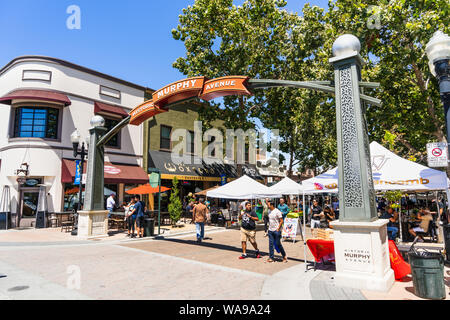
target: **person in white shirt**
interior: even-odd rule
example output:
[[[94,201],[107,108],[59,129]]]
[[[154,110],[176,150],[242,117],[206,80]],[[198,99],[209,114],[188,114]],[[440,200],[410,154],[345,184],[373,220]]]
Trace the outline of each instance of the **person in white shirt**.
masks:
[[[115,193],[113,193],[108,197],[107,202],[107,210],[109,211],[108,216],[109,219],[111,215],[112,214],[116,206],[115,197]]]
[[[269,258],[266,262],[274,262],[274,244],[278,247],[283,258],[283,262],[286,263],[288,262],[287,258],[286,253],[281,243],[281,232],[283,224],[283,217],[281,211],[275,207],[274,201],[270,200],[267,202],[270,212],[268,216],[269,220],[268,234],[269,240]]]

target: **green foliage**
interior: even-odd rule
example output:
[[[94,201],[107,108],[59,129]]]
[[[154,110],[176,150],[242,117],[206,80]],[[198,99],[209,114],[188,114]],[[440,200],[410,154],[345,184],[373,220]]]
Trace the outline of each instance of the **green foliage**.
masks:
[[[380,82],[380,89],[364,89],[364,93],[382,99],[382,107],[367,105],[366,117],[370,140],[384,143],[390,150],[419,161],[424,158],[426,143],[432,141],[445,141],[444,117],[439,95],[437,81],[430,73],[424,47],[437,29],[449,33],[450,3],[446,0],[409,1],[403,0],[340,0],[330,1],[328,10],[307,4],[302,9],[302,15],[284,10],[285,1],[267,0],[245,0],[241,6],[234,5],[232,0],[196,0],[194,4],[185,8],[179,18],[179,26],[171,31],[174,39],[183,41],[186,49],[186,55],[177,59],[173,66],[187,76],[203,75],[212,78],[229,75],[247,75],[254,78],[297,80],[334,80],[333,68],[329,62],[332,44],[339,35],[350,32],[361,40],[361,55],[367,63],[362,69],[362,80]],[[216,108],[204,108],[200,119],[208,121],[219,118],[225,120],[225,127],[246,129],[255,126],[250,119],[258,117],[265,127],[280,130],[280,149],[296,160],[289,165],[299,164],[300,172],[307,168],[325,170],[337,164],[337,151],[334,97],[321,93],[289,88],[275,88],[267,90],[256,90],[254,98],[230,96],[225,97],[221,106],[211,103]],[[380,28],[370,28],[368,22],[375,16],[379,18]]]
[[[182,212],[182,205],[180,197],[179,198],[178,180],[175,176],[172,181],[172,188],[170,197],[170,201],[168,205],[168,210],[173,224],[176,224],[179,220],[181,216]]]
[[[400,208],[400,204],[398,204],[402,197],[403,192],[396,190],[392,190],[390,191],[386,191],[384,194],[384,196],[388,201],[391,207],[395,209],[398,208]]]

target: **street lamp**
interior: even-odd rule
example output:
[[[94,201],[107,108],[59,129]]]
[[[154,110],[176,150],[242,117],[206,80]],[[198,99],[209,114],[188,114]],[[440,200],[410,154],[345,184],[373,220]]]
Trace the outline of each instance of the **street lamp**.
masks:
[[[429,61],[430,72],[438,79],[441,98],[444,105],[444,109],[447,131],[447,142],[450,137],[450,71],[450,37],[441,31],[436,31],[426,46],[426,51]]]
[[[82,142],[81,149],[79,152],[79,145],[81,138],[81,136],[78,130],[75,130],[70,136],[73,147],[73,154],[76,159],[79,155],[81,159],[80,164],[80,171],[79,169],[80,176],[79,187],[78,204],[76,210],[77,214],[81,209],[82,195],[82,178],[85,158],[87,154],[87,150],[85,148],[85,144],[86,143]],[[78,227],[78,219],[76,219],[76,224],[74,228],[74,232],[71,234],[76,234],[75,231],[77,231]]]

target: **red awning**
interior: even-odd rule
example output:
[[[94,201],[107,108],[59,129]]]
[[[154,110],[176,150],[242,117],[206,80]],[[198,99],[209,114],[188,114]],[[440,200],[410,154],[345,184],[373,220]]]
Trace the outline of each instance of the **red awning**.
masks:
[[[16,99],[31,100],[37,100],[42,101],[62,103],[66,106],[72,105],[70,99],[65,95],[61,93],[46,90],[26,89],[19,89],[15,90],[0,98],[0,103],[11,105],[12,100]]]
[[[120,107],[102,103],[98,102],[95,102],[94,105],[94,113],[96,114],[100,112],[106,113],[109,114],[113,114],[118,115],[124,118],[128,116],[128,114],[124,109]]]
[[[104,183],[113,184],[119,183],[134,184],[141,184],[148,183],[149,179],[148,175],[142,168],[138,166],[128,165],[118,165],[105,162],[104,175]],[[75,160],[63,159],[62,162],[62,166],[61,183],[73,183],[75,175]],[[86,173],[86,169],[87,165],[85,161],[83,173]]]

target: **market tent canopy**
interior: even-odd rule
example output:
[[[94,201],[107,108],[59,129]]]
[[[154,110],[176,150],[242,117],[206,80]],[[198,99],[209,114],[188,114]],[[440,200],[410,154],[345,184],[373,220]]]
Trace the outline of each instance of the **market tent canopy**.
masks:
[[[271,192],[270,188],[260,183],[245,175],[241,177],[214,190],[208,191],[206,194],[207,197],[229,199],[254,199],[263,197],[268,196],[279,196],[279,194],[275,195]]]
[[[128,194],[149,194],[158,193],[159,191],[159,187],[153,187],[148,184],[145,185],[142,185],[132,189],[131,189],[125,192]],[[163,186],[161,186],[161,192],[164,192],[169,190],[171,189]]]
[[[303,186],[289,178],[290,177],[285,177],[285,178],[269,188],[274,194],[289,195],[298,195],[303,193]]]
[[[372,142],[370,145],[373,181],[375,190],[394,190],[417,191],[444,190],[448,187],[447,177],[445,172],[429,168],[420,164],[404,159],[391,152],[376,142]],[[338,172],[337,167],[316,177],[303,181],[303,185],[306,193],[337,192],[338,182]]]

